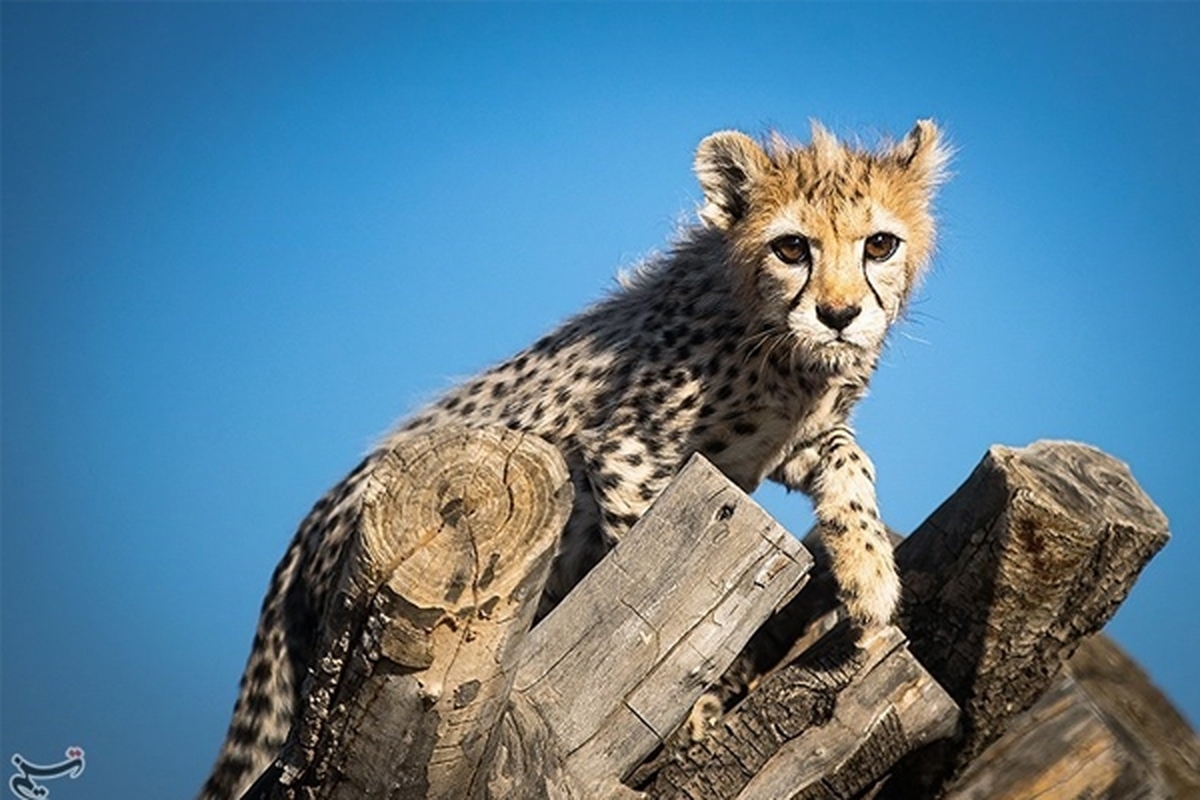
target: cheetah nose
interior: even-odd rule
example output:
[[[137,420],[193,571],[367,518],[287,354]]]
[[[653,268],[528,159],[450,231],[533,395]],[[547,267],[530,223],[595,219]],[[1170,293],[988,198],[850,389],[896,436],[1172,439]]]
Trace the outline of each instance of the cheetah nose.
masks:
[[[851,305],[838,307],[819,303],[816,308],[816,314],[819,320],[828,327],[840,332],[850,325],[853,320],[861,313],[861,307],[857,305]]]

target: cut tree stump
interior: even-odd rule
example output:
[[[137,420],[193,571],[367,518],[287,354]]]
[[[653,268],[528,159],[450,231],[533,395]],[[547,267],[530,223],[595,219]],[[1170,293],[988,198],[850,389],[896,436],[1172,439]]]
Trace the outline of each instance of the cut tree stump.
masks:
[[[416,797],[460,800],[484,796],[497,740],[492,734],[505,710],[518,659],[517,645],[531,623],[572,499],[567,470],[558,452],[540,439],[506,431],[446,429],[404,440],[381,458],[372,470],[356,534],[343,562],[340,582],[326,619],[300,728],[277,767],[273,785],[252,789],[269,798],[323,798]]]

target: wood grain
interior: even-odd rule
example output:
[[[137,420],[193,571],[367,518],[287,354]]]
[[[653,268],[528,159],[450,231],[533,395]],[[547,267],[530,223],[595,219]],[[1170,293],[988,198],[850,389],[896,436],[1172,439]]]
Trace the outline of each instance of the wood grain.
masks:
[[[514,692],[536,707],[556,736],[572,773],[594,779],[624,777],[680,724],[699,695],[722,673],[763,620],[795,594],[804,581],[812,560],[801,544],[702,457],[695,456],[620,544],[528,636]]]
[[[572,498],[566,468],[557,452],[542,440],[503,430],[446,429],[404,439],[378,461],[370,475],[355,538],[345,557],[336,598],[322,628],[321,655],[309,686],[303,721],[281,764],[277,784],[267,796],[327,798],[483,798],[499,736],[493,734],[508,706],[508,694],[516,673],[517,647],[532,619]]]

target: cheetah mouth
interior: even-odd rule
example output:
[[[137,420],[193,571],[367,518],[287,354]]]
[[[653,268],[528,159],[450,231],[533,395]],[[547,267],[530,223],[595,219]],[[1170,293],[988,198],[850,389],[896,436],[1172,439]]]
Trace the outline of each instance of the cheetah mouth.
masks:
[[[804,359],[810,367],[828,373],[834,373],[857,368],[871,359],[872,349],[860,342],[838,335],[804,349]]]
[[[844,332],[837,332],[825,341],[818,344],[818,349],[839,352],[846,352],[863,351],[867,349],[864,344],[852,338],[847,337]]]

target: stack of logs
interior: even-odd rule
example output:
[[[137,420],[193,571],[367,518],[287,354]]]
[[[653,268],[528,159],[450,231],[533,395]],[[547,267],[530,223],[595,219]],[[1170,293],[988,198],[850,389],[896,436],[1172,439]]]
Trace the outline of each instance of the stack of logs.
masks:
[[[906,593],[897,626],[862,634],[843,621],[817,547],[811,552],[700,456],[694,457],[638,524],[547,618],[530,627],[572,497],[567,471],[557,452],[539,440],[504,430],[448,430],[412,437],[376,466],[353,545],[344,557],[337,597],[322,622],[319,656],[306,684],[303,719],[288,746],[246,798],[727,798],[775,800],[786,798],[1184,798],[1200,796],[1200,744],[1189,726],[1100,631],[1126,596],[1144,565],[1168,541],[1167,521],[1120,462],[1086,445],[1043,441],[1022,449],[993,447],[959,490],[896,549]]]

